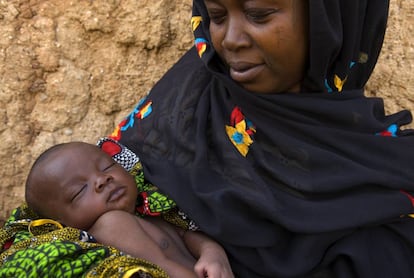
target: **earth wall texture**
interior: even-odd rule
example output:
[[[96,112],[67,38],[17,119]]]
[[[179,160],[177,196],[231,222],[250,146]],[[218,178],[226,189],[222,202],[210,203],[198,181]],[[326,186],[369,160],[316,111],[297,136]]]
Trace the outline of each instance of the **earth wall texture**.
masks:
[[[53,144],[75,140],[81,140],[93,143],[101,136],[110,133],[118,122],[130,112],[136,103],[193,43],[189,22],[191,14],[191,0],[74,0],[70,1],[52,0],[0,0],[0,178],[0,222],[4,220],[13,208],[21,204],[24,198],[24,182],[30,166],[38,154]],[[414,5],[412,0],[392,0],[389,25],[381,57],[367,88],[368,95],[385,97],[387,112],[395,112],[401,109],[414,109],[413,69],[414,65]]]

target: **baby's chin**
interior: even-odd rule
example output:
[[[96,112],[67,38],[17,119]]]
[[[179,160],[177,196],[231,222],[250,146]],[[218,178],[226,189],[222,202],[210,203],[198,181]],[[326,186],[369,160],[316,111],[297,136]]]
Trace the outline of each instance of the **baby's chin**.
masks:
[[[133,214],[135,214],[136,210],[136,204],[135,202],[132,204],[127,204],[121,205],[116,208],[114,208],[108,211],[110,211],[117,210],[122,211]]]
[[[74,228],[85,231],[88,231],[96,222],[104,213],[95,216],[95,218],[90,218],[87,220],[85,219],[84,221],[75,223],[62,221],[61,223],[65,226],[71,227]]]
[[[125,211],[132,214],[134,214],[136,213],[136,206],[134,205],[133,207],[128,210]]]

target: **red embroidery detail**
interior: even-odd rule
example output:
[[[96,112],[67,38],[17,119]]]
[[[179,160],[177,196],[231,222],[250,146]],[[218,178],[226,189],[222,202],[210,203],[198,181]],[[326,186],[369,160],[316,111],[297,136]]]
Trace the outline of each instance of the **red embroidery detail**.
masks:
[[[391,137],[392,135],[392,133],[388,131],[382,131],[384,132],[380,132],[379,135],[386,137]]]
[[[240,122],[244,120],[244,116],[241,111],[239,107],[236,106],[233,110],[230,117],[231,118],[230,122],[233,126]]]
[[[402,190],[400,191],[405,194],[409,199],[411,201],[413,208],[414,206],[414,196],[407,192],[408,191]]]

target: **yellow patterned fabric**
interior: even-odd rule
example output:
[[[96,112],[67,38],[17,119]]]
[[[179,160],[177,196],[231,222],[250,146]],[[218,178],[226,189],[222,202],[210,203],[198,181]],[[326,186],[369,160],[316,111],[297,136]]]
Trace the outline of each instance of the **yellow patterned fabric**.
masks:
[[[131,257],[112,247],[96,243],[92,237],[83,231],[69,227],[63,227],[56,221],[45,219],[40,219],[24,204],[15,210],[0,231],[0,241],[2,248],[0,256],[0,277],[86,277],[90,278],[105,277],[120,277],[124,278],[135,277],[149,278],[168,277],[165,271],[156,265],[142,259]]]

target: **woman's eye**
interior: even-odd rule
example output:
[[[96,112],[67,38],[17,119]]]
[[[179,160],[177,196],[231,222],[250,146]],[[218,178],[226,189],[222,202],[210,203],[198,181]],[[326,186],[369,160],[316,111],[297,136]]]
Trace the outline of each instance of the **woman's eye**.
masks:
[[[277,12],[278,11],[277,9],[269,8],[263,9],[265,8],[249,8],[243,11],[247,19],[252,22],[259,23],[264,23],[268,21],[269,20],[269,16]],[[214,23],[215,24],[220,24],[224,22],[228,16],[225,10],[216,8],[212,8],[207,12],[209,13],[210,21]]]
[[[216,24],[218,24],[222,23],[225,19],[226,15],[225,12],[220,11],[216,10],[210,10],[209,13],[210,21]]]
[[[246,17],[250,20],[257,23],[262,23],[267,21],[269,16],[277,12],[277,9],[250,9],[245,11]]]

